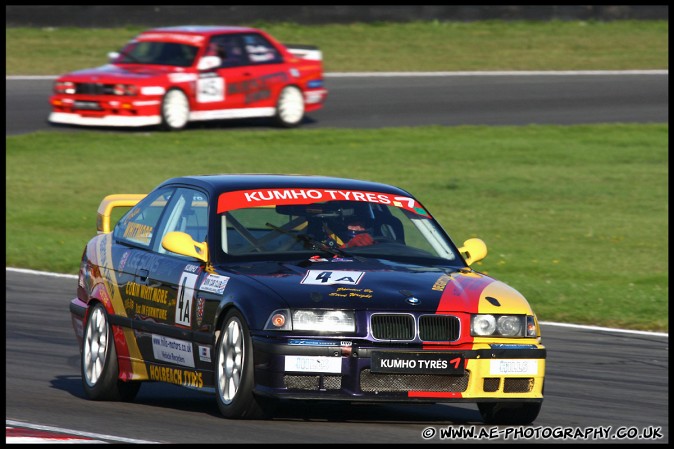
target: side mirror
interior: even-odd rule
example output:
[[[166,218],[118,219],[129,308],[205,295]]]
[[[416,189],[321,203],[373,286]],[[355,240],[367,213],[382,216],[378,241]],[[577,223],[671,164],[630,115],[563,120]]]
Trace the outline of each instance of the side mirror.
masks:
[[[480,239],[476,238],[472,238],[465,241],[463,245],[459,250],[466,262],[469,266],[478,261],[484,259],[487,255],[487,247],[485,243]]]
[[[221,58],[217,56],[203,56],[199,61],[197,65],[197,69],[201,71],[210,69],[218,67],[222,64]]]
[[[190,235],[183,232],[174,231],[166,234],[162,240],[162,247],[167,250],[178,254],[196,258],[204,262],[208,262],[208,251],[206,242],[201,243],[195,242]]]
[[[120,53],[118,52],[109,52],[107,56],[108,56],[108,61],[111,62],[112,62],[119,57]]]

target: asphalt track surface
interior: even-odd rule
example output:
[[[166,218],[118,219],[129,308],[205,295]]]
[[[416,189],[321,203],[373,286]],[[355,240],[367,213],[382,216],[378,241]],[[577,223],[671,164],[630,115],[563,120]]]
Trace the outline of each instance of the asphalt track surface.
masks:
[[[319,405],[287,403],[273,420],[258,421],[221,419],[214,397],[167,384],[145,383],[134,403],[95,402],[84,399],[81,384],[78,349],[67,306],[76,289],[75,279],[6,271],[6,419],[11,423],[24,422],[106,436],[100,440],[112,442],[314,444],[337,443],[481,443],[496,442],[523,443],[668,443],[668,336],[542,324],[543,342],[548,350],[544,405],[534,425],[518,428],[484,426],[475,405]],[[616,122],[666,123],[668,119],[668,79],[667,75],[606,75],[502,77],[393,77],[377,78],[341,77],[327,78],[331,96],[326,110],[315,113],[304,127],[366,128],[396,126],[484,124],[488,125],[563,124]],[[6,80],[7,135],[50,129],[76,133],[78,128],[51,128],[46,121],[50,80]],[[483,432],[481,439],[440,439],[441,431],[460,428]],[[221,122],[206,126],[229,129],[267,129],[265,124],[253,122]],[[543,438],[561,433],[586,435],[586,439]],[[431,432],[436,436],[425,440],[421,434]]]
[[[502,125],[616,123],[668,123],[668,75],[666,71],[654,72],[537,74],[454,74],[427,76],[342,76],[338,74],[328,74],[325,80],[329,95],[324,109],[310,114],[302,125],[307,128],[372,128],[432,125],[454,126],[461,125]],[[48,102],[53,80],[48,78],[28,79],[6,79],[6,135],[27,133],[47,129],[77,132],[85,128],[50,126],[46,121],[50,110]],[[229,120],[191,125],[192,130],[201,128],[235,130],[268,128],[268,120]],[[118,130],[102,129],[103,132],[118,132]]]

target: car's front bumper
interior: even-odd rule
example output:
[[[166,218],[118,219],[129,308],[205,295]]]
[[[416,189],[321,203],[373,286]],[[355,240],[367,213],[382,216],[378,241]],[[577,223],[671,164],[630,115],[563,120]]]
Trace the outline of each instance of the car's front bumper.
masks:
[[[415,348],[391,345],[377,346],[367,342],[333,342],[317,340],[303,343],[298,339],[294,344],[253,337],[256,385],[255,392],[260,395],[291,399],[404,402],[469,402],[494,401],[541,402],[543,395],[546,350],[541,344],[513,345],[475,345],[470,349],[433,349]],[[428,360],[427,353],[459,355],[465,362],[463,372],[444,374],[440,371],[419,368],[387,373],[371,372],[373,352],[408,355],[411,365],[421,366],[413,362],[416,354]]]

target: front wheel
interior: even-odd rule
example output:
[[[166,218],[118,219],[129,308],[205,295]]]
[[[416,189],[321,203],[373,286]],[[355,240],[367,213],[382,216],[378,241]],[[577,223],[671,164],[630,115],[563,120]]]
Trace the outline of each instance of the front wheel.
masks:
[[[283,127],[294,127],[300,124],[304,117],[305,109],[303,95],[299,88],[292,86],[287,86],[282,89],[277,102],[275,119],[276,123]]]
[[[89,399],[95,400],[132,401],[140,388],[141,382],[125,382],[118,379],[118,363],[111,325],[109,323],[106,311],[103,305],[99,303],[94,306],[90,312],[83,338],[83,347],[81,355],[81,365],[82,381],[85,394]]]
[[[180,89],[170,89],[165,95],[162,101],[161,108],[161,128],[168,131],[184,129],[189,120],[190,108],[187,96]]]
[[[216,346],[216,389],[217,403],[221,413],[227,418],[237,418],[258,419],[265,416],[265,412],[258,399],[253,395],[254,379],[253,350],[249,329],[243,316],[237,310],[231,310],[226,316]]]
[[[526,425],[532,423],[537,417],[540,411],[542,404],[541,402],[524,402],[522,403],[478,403],[478,408],[485,423],[495,425]]]

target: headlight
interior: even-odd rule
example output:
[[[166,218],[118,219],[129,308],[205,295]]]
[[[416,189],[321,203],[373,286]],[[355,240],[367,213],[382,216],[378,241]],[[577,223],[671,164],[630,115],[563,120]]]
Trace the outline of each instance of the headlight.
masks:
[[[113,87],[113,94],[121,96],[134,96],[138,94],[138,88],[136,85],[128,84],[115,84]]]
[[[76,90],[75,83],[71,82],[61,82],[57,81],[54,85],[54,92],[57,94],[75,94]]]
[[[304,330],[334,332],[355,332],[355,320],[352,312],[337,310],[295,310],[292,314],[292,322],[293,330]]]
[[[471,328],[471,335],[478,336],[483,336],[492,335],[496,328],[496,321],[493,315],[476,315],[472,317]]]
[[[529,317],[521,315],[502,315],[479,314],[471,316],[471,336],[490,336],[513,337],[533,337],[536,335],[535,330],[535,325],[533,325],[533,317]]]
[[[294,310],[280,309],[273,312],[268,319],[264,330],[294,330],[328,332],[355,332],[355,320],[353,311],[333,310]]]

